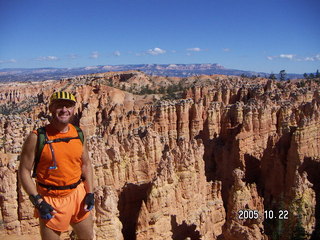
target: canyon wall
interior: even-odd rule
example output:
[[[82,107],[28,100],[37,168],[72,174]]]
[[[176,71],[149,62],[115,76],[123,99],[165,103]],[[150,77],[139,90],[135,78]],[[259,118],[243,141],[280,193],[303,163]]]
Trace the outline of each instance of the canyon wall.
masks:
[[[320,81],[305,81],[277,82],[261,78],[253,79],[219,75],[178,78],[152,77],[138,71],[111,73],[86,75],[54,81],[3,84],[0,93],[0,180],[1,231],[6,234],[28,235],[38,233],[38,222],[33,217],[33,209],[17,177],[20,151],[24,140],[30,131],[48,123],[50,118],[47,103],[52,91],[66,90],[75,93],[78,102],[74,122],[82,127],[87,137],[90,156],[94,166],[96,207],[93,211],[95,222],[95,235],[97,239],[217,239],[221,240],[246,239],[290,239],[301,234],[307,239],[319,238],[320,212],[320,189],[318,173],[320,169]],[[239,217],[239,211],[258,211],[258,217]],[[281,213],[287,213],[287,219],[279,219]],[[177,85],[176,92],[167,92]],[[274,214],[273,219],[263,211]]]

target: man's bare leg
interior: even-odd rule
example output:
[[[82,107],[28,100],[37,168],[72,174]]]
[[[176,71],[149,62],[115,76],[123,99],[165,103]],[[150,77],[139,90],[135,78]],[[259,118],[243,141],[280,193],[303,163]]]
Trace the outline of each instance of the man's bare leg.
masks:
[[[90,213],[88,217],[82,221],[77,223],[73,223],[72,225],[73,229],[76,234],[78,239],[81,240],[92,240],[93,238],[93,222],[92,213]]]
[[[60,238],[61,232],[56,231],[49,228],[45,225],[44,221],[40,219],[39,221],[40,223],[40,231],[42,240],[59,240]]]

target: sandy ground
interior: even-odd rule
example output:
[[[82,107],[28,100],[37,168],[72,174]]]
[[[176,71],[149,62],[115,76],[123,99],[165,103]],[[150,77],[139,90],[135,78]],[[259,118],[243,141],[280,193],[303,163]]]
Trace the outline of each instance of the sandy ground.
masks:
[[[11,240],[41,240],[41,239],[40,235],[5,235],[5,234],[0,232],[0,239]],[[68,233],[63,233],[60,238],[60,240],[70,240],[70,239],[67,234]]]
[[[11,240],[22,240],[20,239],[27,240],[41,240],[40,236],[34,235],[19,235],[21,236],[17,235],[4,235],[0,234],[0,239]]]

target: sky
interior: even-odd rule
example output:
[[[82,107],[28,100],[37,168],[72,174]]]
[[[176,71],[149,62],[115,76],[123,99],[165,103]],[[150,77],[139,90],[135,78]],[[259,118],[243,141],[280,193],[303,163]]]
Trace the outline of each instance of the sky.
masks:
[[[150,0],[0,0],[0,68],[22,68],[65,67],[69,68],[102,65],[137,64],[171,64],[216,63],[227,68],[260,72],[275,73],[285,69],[287,73],[310,73],[320,69],[320,0]]]

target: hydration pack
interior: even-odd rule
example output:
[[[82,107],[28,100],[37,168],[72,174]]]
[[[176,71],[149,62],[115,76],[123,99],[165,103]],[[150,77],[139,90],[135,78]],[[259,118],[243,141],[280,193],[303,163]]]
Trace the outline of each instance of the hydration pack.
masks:
[[[38,128],[37,131],[38,136],[37,140],[37,144],[35,156],[34,161],[34,166],[33,170],[32,177],[36,178],[36,174],[37,166],[40,160],[41,154],[45,145],[46,144],[50,144],[56,142],[68,142],[73,139],[80,139],[83,145],[84,141],[84,138],[83,131],[78,127],[74,125],[72,125],[76,128],[78,135],[77,137],[61,138],[56,139],[52,140],[48,140],[48,138],[46,132],[45,127]]]

